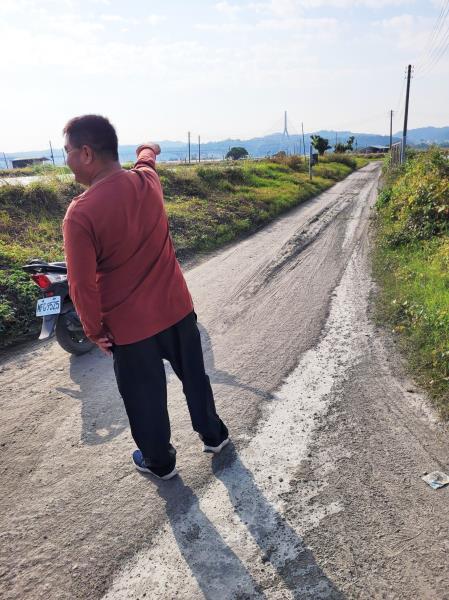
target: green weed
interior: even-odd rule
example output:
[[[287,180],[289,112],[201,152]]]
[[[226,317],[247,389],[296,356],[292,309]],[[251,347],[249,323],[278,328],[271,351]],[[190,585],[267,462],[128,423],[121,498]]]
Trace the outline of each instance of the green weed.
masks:
[[[389,325],[398,338],[401,346],[408,358],[414,377],[426,387],[443,417],[449,418],[449,244],[447,222],[449,171],[447,161],[438,150],[432,149],[413,156],[404,167],[391,171],[387,161],[385,176],[387,185],[380,194],[377,203],[377,245],[374,261],[374,272],[381,286],[376,309],[380,320]]]

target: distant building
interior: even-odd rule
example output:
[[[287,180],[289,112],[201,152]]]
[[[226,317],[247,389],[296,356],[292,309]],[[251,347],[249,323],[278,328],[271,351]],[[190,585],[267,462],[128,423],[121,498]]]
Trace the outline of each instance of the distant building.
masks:
[[[384,153],[389,152],[390,148],[387,146],[374,145],[372,146],[368,146],[359,150],[358,152],[367,154]]]
[[[17,168],[21,168],[37,164],[41,164],[46,161],[47,161],[51,160],[45,157],[30,157],[28,158],[13,159],[11,160],[13,169]]]

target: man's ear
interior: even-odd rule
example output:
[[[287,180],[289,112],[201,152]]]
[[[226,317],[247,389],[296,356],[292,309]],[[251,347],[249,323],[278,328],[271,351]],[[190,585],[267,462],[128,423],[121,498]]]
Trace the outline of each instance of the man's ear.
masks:
[[[94,153],[91,147],[87,145],[83,145],[81,149],[81,154],[84,165],[88,165],[92,163],[94,159]]]

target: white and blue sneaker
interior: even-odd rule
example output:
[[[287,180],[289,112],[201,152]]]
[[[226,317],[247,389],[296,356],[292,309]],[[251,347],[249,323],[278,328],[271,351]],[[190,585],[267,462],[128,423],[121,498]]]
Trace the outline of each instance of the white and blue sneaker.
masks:
[[[161,468],[155,467],[149,468],[146,463],[141,451],[139,450],[134,450],[132,457],[133,463],[137,470],[141,472],[147,473],[152,475],[160,479],[164,480],[168,480],[177,475],[178,471],[175,467],[169,471],[160,469]]]
[[[203,441],[203,452],[216,454],[220,453],[223,448],[229,444],[230,440],[228,436],[219,444],[214,446],[207,443]]]

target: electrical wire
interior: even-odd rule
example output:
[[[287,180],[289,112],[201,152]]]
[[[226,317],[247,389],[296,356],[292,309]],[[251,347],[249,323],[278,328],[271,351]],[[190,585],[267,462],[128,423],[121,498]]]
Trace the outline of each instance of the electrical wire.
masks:
[[[444,21],[444,14],[447,10],[449,6],[449,0],[443,0],[441,6],[440,12],[434,24],[433,29],[430,34],[424,51],[426,53],[430,53],[432,44],[436,40],[443,25]]]
[[[435,49],[432,45],[438,41],[438,37],[444,24],[445,19],[449,6],[449,0],[443,0],[441,6],[440,12],[434,24],[434,26],[429,36],[423,52],[420,58],[416,61],[417,69],[419,70],[423,69],[428,62]]]
[[[439,47],[436,51],[433,57],[429,63],[424,67],[420,74],[420,78],[421,77],[428,75],[436,66],[444,56],[449,47],[449,24]]]
[[[430,72],[438,63],[444,55],[449,46],[449,25],[445,28],[446,21],[448,20],[449,14],[449,0],[445,0],[441,7],[441,9],[428,40],[426,47],[424,59],[420,62],[418,60],[417,69],[418,77],[422,77],[430,73]]]

